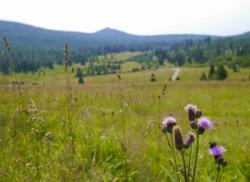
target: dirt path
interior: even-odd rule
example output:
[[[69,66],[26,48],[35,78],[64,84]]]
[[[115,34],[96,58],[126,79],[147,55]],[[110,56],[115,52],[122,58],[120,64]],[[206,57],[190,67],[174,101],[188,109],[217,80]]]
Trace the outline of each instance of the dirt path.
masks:
[[[179,75],[180,71],[181,73],[182,68],[178,67],[179,68],[174,68],[174,72],[171,77],[172,80],[176,80]]]

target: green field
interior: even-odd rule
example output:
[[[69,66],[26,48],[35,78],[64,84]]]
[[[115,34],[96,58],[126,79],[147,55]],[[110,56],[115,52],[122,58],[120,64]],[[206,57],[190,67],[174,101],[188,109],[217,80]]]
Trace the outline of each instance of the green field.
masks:
[[[0,143],[1,147],[0,154],[0,181],[115,181],[125,181],[123,147],[126,146],[127,156],[129,181],[151,182],[166,181],[176,181],[175,175],[171,165],[172,157],[163,134],[159,135],[159,129],[154,124],[148,131],[147,126],[148,122],[161,122],[164,117],[172,114],[180,125],[184,136],[191,130],[184,108],[189,102],[195,104],[202,110],[204,115],[208,117],[215,123],[212,130],[204,133],[201,137],[197,181],[215,181],[216,167],[214,160],[208,153],[209,141],[216,141],[226,147],[225,159],[229,162],[223,174],[223,181],[233,181],[241,182],[250,181],[250,118],[250,83],[249,79],[250,69],[243,69],[239,72],[235,73],[229,70],[229,77],[224,81],[199,81],[200,76],[203,71],[208,72],[208,68],[184,68],[180,73],[180,81],[168,81],[173,72],[172,68],[163,67],[153,71],[128,72],[132,67],[139,66],[135,63],[124,63],[128,65],[122,68],[127,73],[121,73],[120,85],[116,74],[84,77],[85,84],[79,85],[76,78],[71,74],[72,96],[68,105],[67,98],[66,75],[63,67],[57,67],[53,70],[45,70],[45,74],[23,74],[12,76],[0,76]],[[10,82],[16,79],[25,83],[19,88]],[[126,145],[123,141],[123,119],[125,124]],[[152,72],[156,77],[156,82],[149,82]],[[161,91],[164,84],[167,84],[166,93],[161,95]],[[70,128],[68,113],[70,113]],[[160,94],[162,99],[157,99]]]

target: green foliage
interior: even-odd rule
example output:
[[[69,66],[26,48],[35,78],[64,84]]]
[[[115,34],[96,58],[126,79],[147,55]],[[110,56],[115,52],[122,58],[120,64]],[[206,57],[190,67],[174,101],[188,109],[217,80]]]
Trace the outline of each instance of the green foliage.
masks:
[[[72,126],[74,133],[74,144],[76,148],[73,159],[68,155],[67,102],[65,95],[65,78],[63,66],[56,66],[53,70],[45,69],[47,75],[42,75],[37,81],[39,86],[31,84],[35,76],[29,73],[0,77],[1,83],[12,82],[15,75],[25,82],[20,96],[16,90],[9,89],[9,85],[2,84],[0,91],[0,163],[1,167],[0,174],[1,181],[75,181],[125,181],[122,141],[122,130],[119,89],[116,75],[91,76],[85,77],[86,83],[83,88],[79,87],[76,79],[72,79],[72,116]],[[242,77],[247,78],[249,74],[249,69],[243,69],[237,73],[228,72],[230,78],[219,84],[215,81],[203,84],[197,80],[201,72],[208,68],[183,68],[180,82],[168,82],[172,70],[164,69],[153,72],[157,77],[157,84],[149,83],[149,72],[122,73],[121,89],[123,96],[127,133],[126,137],[128,158],[128,169],[129,181],[175,181],[175,174],[172,169],[173,161],[163,136],[160,141],[160,151],[158,150],[159,144],[158,136],[159,132],[158,118],[160,113],[159,123],[166,116],[172,114],[178,118],[177,123],[182,126],[182,132],[186,133],[190,127],[185,118],[187,117],[183,110],[183,106],[192,101],[205,111],[204,115],[209,117],[215,123],[213,129],[205,134],[200,144],[200,148],[197,181],[215,181],[215,174],[214,159],[208,155],[209,141],[215,141],[226,146],[225,158],[228,162],[228,167],[223,174],[223,181],[249,181],[249,162],[250,144],[248,140],[250,135],[248,118],[250,114],[246,107],[250,102],[249,94],[250,82],[240,82]],[[167,82],[168,86],[162,100],[159,113],[158,97],[161,92],[162,86]],[[147,120],[156,125],[147,124]]]
[[[217,79],[219,80],[223,80],[227,78],[228,74],[227,75],[227,71],[224,66],[225,65],[220,64],[220,66],[219,64],[216,71]]]
[[[78,82],[79,84],[83,84],[84,82],[83,78],[84,76],[84,75],[80,67],[78,67],[77,66],[76,73],[75,77],[78,78]]]
[[[101,75],[110,74],[114,74],[120,71],[121,67],[121,64],[118,62],[112,62],[97,64],[92,63],[94,62],[90,62],[89,67],[88,65],[87,75]]]
[[[150,79],[151,82],[155,82],[156,81],[156,77],[155,74],[152,73]]]
[[[216,75],[215,66],[212,64],[211,63],[208,75],[208,79],[212,80],[216,78]]]
[[[200,78],[201,81],[207,80],[207,76],[206,76],[205,72],[202,72],[202,74]]]

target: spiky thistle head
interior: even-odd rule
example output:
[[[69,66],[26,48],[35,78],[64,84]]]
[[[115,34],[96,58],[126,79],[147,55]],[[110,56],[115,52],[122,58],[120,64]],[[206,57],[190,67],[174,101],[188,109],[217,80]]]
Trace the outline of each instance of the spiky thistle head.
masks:
[[[162,88],[162,95],[164,95],[167,88],[167,84],[164,84]]]
[[[177,125],[178,126],[174,126],[173,129],[173,135],[175,143],[175,148],[178,150],[182,150],[184,146],[182,135],[180,127]]]
[[[186,137],[184,144],[185,149],[186,148],[189,148],[195,140],[195,135],[194,134],[190,132]]]
[[[69,49],[68,44],[69,43],[65,42],[64,47],[64,62],[66,69],[69,65]]]
[[[215,161],[215,163],[224,167],[227,166],[227,162],[228,161],[224,160],[223,155],[225,151],[226,151],[224,146],[218,146],[216,142],[210,142],[210,145],[209,154],[214,157]]]
[[[203,117],[199,119],[197,125],[198,129],[197,127],[198,134],[202,134],[205,130],[211,129],[213,124],[212,125],[212,121],[211,121],[207,118],[205,117]]]
[[[174,117],[170,116],[165,118],[164,119],[162,122],[162,132],[164,133],[168,133],[166,132],[172,133],[172,131],[173,127],[177,124],[176,121],[176,119]]]
[[[190,122],[195,120],[196,119],[201,117],[202,115],[202,114],[201,110],[198,109],[196,105],[190,104],[186,104],[188,105],[184,108],[185,110],[188,114],[188,118]]]

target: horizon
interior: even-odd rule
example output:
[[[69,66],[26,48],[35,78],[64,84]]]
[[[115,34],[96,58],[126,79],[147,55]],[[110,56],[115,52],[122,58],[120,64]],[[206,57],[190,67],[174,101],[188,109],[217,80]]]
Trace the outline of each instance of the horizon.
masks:
[[[20,24],[25,26],[29,26],[35,28],[37,28],[49,31],[56,31],[67,32],[78,33],[82,33],[93,34],[98,32],[107,30],[116,31],[131,35],[138,36],[153,36],[170,35],[196,35],[213,36],[224,37],[231,36],[235,36],[240,35],[245,33],[250,32],[250,30],[246,30],[246,31],[230,35],[223,35],[211,34],[193,33],[170,33],[152,34],[136,34],[123,30],[113,27],[104,27],[100,29],[96,30],[92,32],[81,31],[73,30],[69,30],[57,29],[47,28],[30,24],[24,22],[20,22],[11,20],[6,20],[0,19],[0,21],[10,23]]]
[[[2,2],[2,9],[0,13],[0,19],[7,21],[18,22],[46,29],[68,31],[92,33],[105,28],[109,27],[136,35],[151,35],[174,34],[197,34],[210,35],[227,36],[240,34],[250,30],[250,25],[249,21],[250,17],[249,11],[250,7],[250,2],[246,0],[223,0],[219,1],[213,0],[208,1],[192,0],[188,1],[178,0],[174,1],[166,0],[154,0],[143,1],[139,0],[135,1],[129,0],[126,1],[108,0],[104,2],[96,0],[75,0],[69,4],[66,0],[56,1],[34,1],[28,0],[20,1],[10,0]]]

